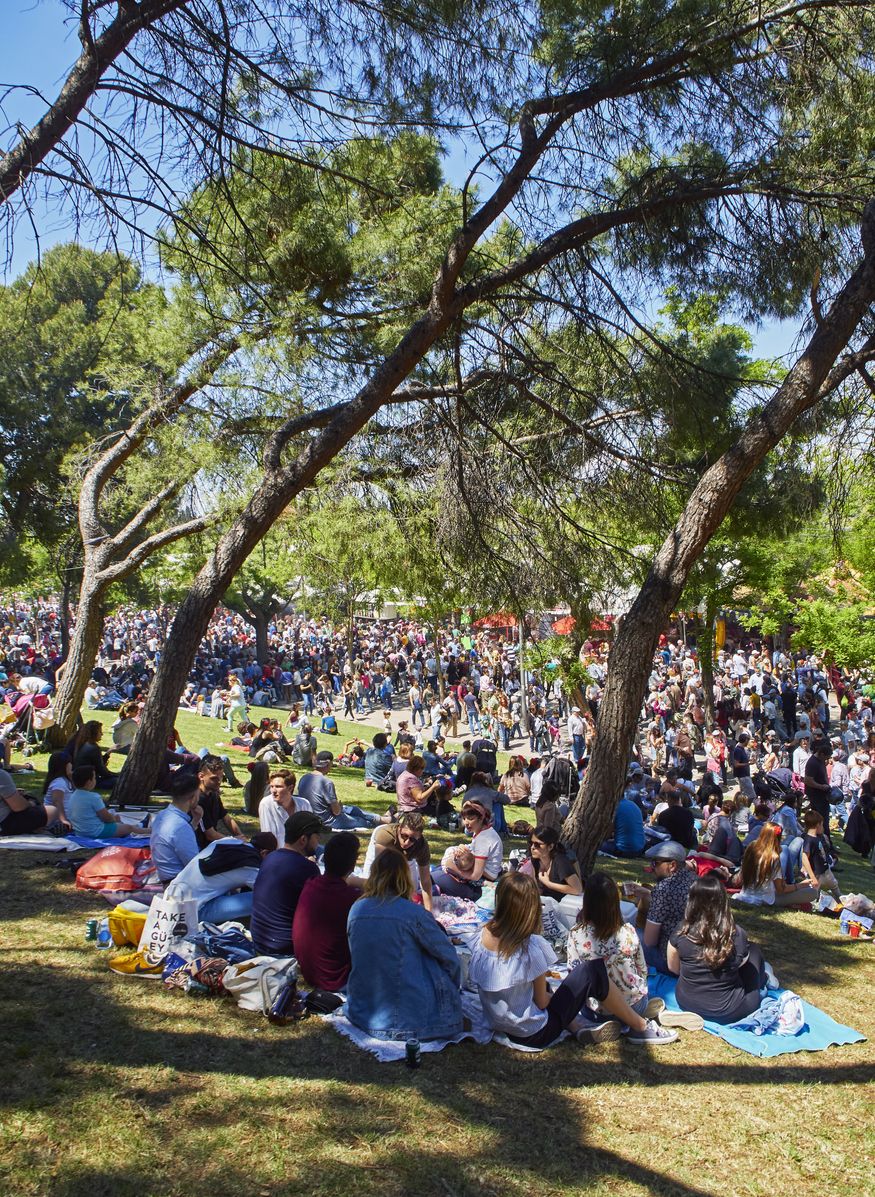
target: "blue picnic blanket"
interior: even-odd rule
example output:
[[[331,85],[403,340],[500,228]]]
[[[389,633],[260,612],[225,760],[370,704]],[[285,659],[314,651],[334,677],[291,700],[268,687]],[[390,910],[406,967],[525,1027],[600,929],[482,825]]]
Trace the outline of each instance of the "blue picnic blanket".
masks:
[[[740,1029],[731,1025],[726,1026],[705,1020],[704,1027],[706,1031],[721,1038],[731,1045],[754,1056],[764,1058],[803,1051],[820,1051],[834,1045],[842,1045],[865,1041],[864,1035],[835,1021],[821,1010],[803,1000],[804,1026],[796,1035],[785,1035],[769,1032],[758,1035],[752,1030]],[[669,1010],[680,1010],[675,994],[677,978],[651,972],[648,978],[648,992],[650,997],[661,997]],[[788,991],[769,989],[769,997],[777,997]]]
[[[149,836],[135,836],[115,837],[111,839],[101,839],[85,836],[71,835],[66,838],[80,847],[87,848],[105,848],[109,846],[118,846],[144,848],[148,848],[150,843]]]

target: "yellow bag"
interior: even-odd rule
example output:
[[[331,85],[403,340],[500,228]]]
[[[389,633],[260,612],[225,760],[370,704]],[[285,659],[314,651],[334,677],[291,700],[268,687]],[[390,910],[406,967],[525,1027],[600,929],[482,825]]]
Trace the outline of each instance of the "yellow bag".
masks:
[[[108,924],[113,943],[117,946],[133,945],[135,948],[139,943],[147,916],[147,912],[132,911],[120,904],[111,911],[108,917]]]

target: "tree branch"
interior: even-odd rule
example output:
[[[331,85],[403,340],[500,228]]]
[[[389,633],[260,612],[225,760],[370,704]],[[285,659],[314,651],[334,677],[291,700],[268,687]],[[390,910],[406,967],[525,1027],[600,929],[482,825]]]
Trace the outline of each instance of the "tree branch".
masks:
[[[20,188],[30,175],[57,146],[70,130],[94,93],[98,80],[124,52],[138,33],[175,10],[183,8],[189,0],[126,0],[118,6],[117,16],[95,40],[88,26],[86,5],[84,0],[80,35],[83,23],[88,35],[82,37],[83,50],[67,76],[56,99],[36,125],[21,135],[18,142],[0,158],[0,202],[5,202]]]

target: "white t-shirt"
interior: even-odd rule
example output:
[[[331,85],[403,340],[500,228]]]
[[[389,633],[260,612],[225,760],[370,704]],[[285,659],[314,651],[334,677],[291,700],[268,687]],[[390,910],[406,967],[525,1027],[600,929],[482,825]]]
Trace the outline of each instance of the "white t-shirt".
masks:
[[[503,857],[503,845],[500,835],[492,828],[486,828],[475,835],[471,844],[471,849],[476,859],[484,859],[483,880],[495,881],[499,875],[502,867]]]
[[[46,803],[64,808],[64,804],[69,794],[73,793],[74,787],[67,777],[57,777],[49,785],[45,794],[45,799]]]
[[[269,790],[259,802],[258,814],[261,832],[269,832],[275,835],[279,847],[282,847],[285,841],[284,834],[285,824],[289,816],[285,809],[273,799]],[[312,811],[312,806],[308,800],[299,796],[294,795],[295,811]]]

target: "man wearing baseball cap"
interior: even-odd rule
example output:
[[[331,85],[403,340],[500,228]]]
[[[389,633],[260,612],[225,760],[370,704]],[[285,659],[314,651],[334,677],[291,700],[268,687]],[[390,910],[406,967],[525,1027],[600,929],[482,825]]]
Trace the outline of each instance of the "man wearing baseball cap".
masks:
[[[292,939],[292,924],[299,897],[306,881],[320,874],[313,857],[319,844],[319,835],[326,829],[313,812],[297,811],[285,822],[285,843],[282,848],[269,854],[262,864],[253,886],[250,929],[253,941],[260,955],[289,956],[294,954]]]
[[[668,974],[666,951],[670,937],[680,924],[685,912],[689,891],[695,876],[686,866],[687,850],[681,843],[666,839],[649,849],[644,855],[652,862],[652,871],[656,878],[656,885],[651,889],[645,886],[638,886],[634,894],[638,905],[638,926],[644,925],[642,938],[646,962],[660,972]]]

